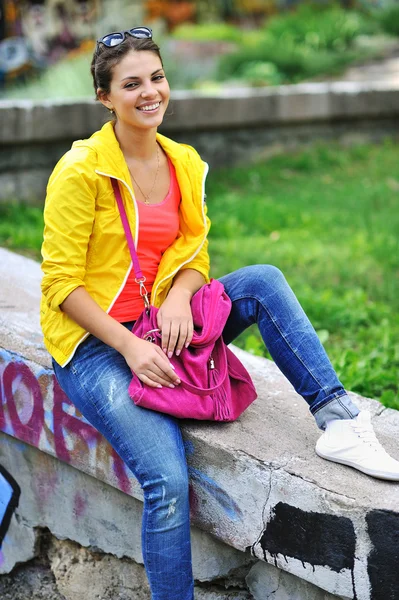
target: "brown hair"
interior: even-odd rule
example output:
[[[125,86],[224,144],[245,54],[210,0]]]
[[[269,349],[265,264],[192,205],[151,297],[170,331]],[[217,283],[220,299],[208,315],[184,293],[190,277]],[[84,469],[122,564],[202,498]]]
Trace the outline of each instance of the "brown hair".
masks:
[[[125,40],[117,46],[108,47],[101,43],[97,44],[91,64],[91,71],[96,97],[97,100],[97,89],[101,88],[105,93],[109,93],[113,69],[122,59],[127,54],[132,50],[137,51],[149,51],[155,53],[159,58],[163,67],[163,63],[159,47],[152,39],[144,38],[135,38],[127,33]]]

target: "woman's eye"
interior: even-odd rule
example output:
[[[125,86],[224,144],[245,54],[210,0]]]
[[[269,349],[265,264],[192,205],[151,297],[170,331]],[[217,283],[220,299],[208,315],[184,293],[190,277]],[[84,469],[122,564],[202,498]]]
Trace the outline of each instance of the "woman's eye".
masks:
[[[165,77],[164,75],[160,75],[153,78],[154,81],[164,79]]]
[[[125,89],[130,88],[136,87],[137,85],[138,84],[134,82],[130,82],[132,83],[127,83],[129,84],[125,85]]]

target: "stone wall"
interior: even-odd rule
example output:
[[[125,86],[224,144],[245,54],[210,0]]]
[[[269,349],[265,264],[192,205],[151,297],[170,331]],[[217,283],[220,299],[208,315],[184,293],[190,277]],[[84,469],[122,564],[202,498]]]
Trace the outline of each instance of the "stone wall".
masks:
[[[368,140],[379,141],[385,137],[398,135],[399,89],[383,83],[336,82],[305,84],[262,89],[241,89],[227,90],[214,95],[201,95],[196,92],[175,92],[160,132],[179,141],[194,145],[211,167],[258,160],[284,150],[316,140],[340,140],[343,144]],[[93,101],[60,102],[2,101],[0,105],[0,201],[14,200],[42,204],[49,175],[60,156],[69,149],[74,140],[88,137],[103,124],[108,117],[103,106]]]

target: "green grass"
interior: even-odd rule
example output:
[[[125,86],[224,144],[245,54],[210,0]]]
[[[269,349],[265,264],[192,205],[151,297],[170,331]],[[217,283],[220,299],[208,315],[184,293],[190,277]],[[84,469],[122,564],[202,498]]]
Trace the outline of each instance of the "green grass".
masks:
[[[282,270],[316,329],[345,387],[364,395],[379,399],[388,406],[399,409],[399,148],[388,141],[381,146],[360,146],[347,149],[332,144],[315,146],[306,151],[275,157],[260,165],[211,171],[207,188],[209,211],[213,221],[210,245],[214,275],[217,276],[251,263],[271,263]],[[257,331],[253,329],[245,333],[237,344],[251,352],[267,356]]]
[[[0,246],[8,248],[40,261],[40,250],[43,234],[43,218],[42,209],[35,207],[22,205],[16,203],[0,204]]]
[[[293,153],[276,156],[261,164],[242,167],[211,170],[207,184],[209,213],[213,223],[210,236],[210,248],[214,277],[219,276],[245,265],[259,263],[273,264],[282,270],[316,329],[345,387],[363,395],[379,399],[387,406],[399,409],[399,150],[391,140],[379,146],[368,145],[344,148],[336,144],[318,145]],[[39,259],[42,230],[42,210],[29,207],[0,205],[0,244]],[[240,337],[237,344],[249,351],[267,356],[256,329],[252,328]]]

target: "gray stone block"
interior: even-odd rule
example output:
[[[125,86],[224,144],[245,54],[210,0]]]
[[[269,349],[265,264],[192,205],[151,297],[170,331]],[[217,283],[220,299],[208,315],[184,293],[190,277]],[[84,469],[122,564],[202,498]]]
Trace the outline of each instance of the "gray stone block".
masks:
[[[321,589],[277,568],[272,565],[260,561],[253,566],[246,579],[249,589],[255,600],[335,600],[347,598],[340,596],[333,595]]]
[[[58,589],[67,600],[99,600],[113,600],[117,598],[121,600],[150,600],[151,596],[147,579],[143,567],[127,559],[118,559],[113,556],[91,552],[70,542],[53,540],[49,553],[51,568],[57,584]]]

